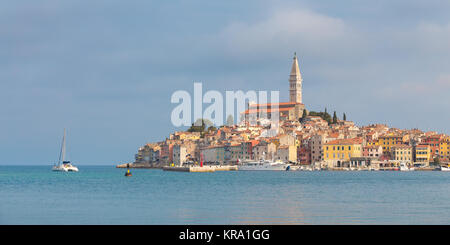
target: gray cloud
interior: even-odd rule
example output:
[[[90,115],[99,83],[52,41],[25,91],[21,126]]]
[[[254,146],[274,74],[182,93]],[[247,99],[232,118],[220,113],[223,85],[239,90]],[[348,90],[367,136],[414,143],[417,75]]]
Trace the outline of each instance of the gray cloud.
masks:
[[[49,163],[56,155],[63,127],[68,127],[70,148],[74,160],[84,163],[112,163],[131,160],[137,147],[149,141],[161,140],[175,128],[168,124],[171,109],[175,106],[170,104],[171,93],[179,89],[192,91],[192,81],[204,82],[204,89],[223,91],[229,89],[281,90],[281,99],[287,100],[288,76],[292,56],[295,51],[299,54],[304,81],[304,99],[309,109],[345,112],[349,118],[360,124],[384,122],[394,126],[408,128],[415,127],[449,133],[448,92],[450,24],[448,3],[439,1],[376,2],[258,1],[243,2],[183,1],[165,2],[135,1],[125,4],[121,1],[99,1],[91,2],[46,0],[37,2],[2,1],[0,9],[0,143],[1,164],[14,163]]]

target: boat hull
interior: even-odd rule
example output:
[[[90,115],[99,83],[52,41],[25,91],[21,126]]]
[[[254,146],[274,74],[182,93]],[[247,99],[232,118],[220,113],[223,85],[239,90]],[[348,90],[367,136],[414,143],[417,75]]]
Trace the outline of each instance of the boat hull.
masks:
[[[270,163],[264,163],[262,164],[259,163],[255,164],[249,164],[239,165],[238,168],[239,171],[284,171],[289,170],[290,164],[280,163],[274,163],[276,164]]]
[[[77,172],[79,171],[77,167],[73,166],[66,166],[63,165],[59,166],[54,166],[52,169],[52,171],[67,172]]]

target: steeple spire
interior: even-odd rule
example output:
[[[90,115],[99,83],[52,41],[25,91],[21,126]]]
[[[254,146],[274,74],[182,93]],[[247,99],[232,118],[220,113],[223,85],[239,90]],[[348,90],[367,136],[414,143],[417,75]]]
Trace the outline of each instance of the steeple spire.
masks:
[[[300,71],[297,57],[296,53],[294,53],[293,64],[292,63],[291,74],[289,75],[293,76],[291,75],[299,76],[301,79],[301,75]]]

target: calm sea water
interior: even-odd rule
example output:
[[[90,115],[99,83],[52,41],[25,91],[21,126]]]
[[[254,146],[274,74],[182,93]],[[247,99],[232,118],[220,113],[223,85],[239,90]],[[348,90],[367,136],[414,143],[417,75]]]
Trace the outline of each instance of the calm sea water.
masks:
[[[192,173],[166,172],[159,170],[132,170],[133,177],[129,178],[123,177],[125,170],[107,166],[80,166],[80,173],[66,173],[52,172],[50,166],[0,166],[0,224],[450,224],[450,173],[446,172],[330,172],[326,171],[314,172],[240,172]]]

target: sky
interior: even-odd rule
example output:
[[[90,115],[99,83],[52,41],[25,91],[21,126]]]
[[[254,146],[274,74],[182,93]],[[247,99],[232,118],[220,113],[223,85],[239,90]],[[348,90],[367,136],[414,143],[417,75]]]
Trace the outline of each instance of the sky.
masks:
[[[405,129],[416,128],[450,134],[450,1],[402,1],[278,1],[260,0],[238,1],[179,0],[165,1],[65,0],[19,1],[3,0],[0,6],[0,164],[32,165],[37,164],[53,164],[58,158],[63,129],[68,128],[67,145],[69,159],[80,165],[115,164],[132,161],[139,145],[164,140],[172,131],[185,129],[174,127],[170,121],[171,110],[177,105],[170,103],[171,95],[177,90],[193,91],[193,82],[203,82],[203,90],[268,90],[280,90],[280,101],[288,101],[288,80],[294,51],[298,56],[303,79],[303,102],[309,110],[337,112],[339,117],[345,112],[348,119],[359,125],[382,123]]]

